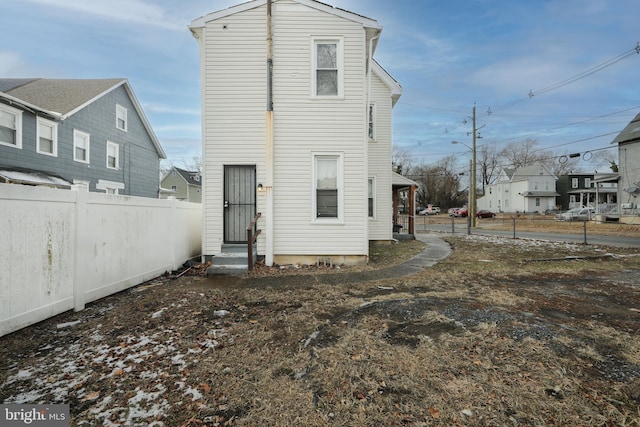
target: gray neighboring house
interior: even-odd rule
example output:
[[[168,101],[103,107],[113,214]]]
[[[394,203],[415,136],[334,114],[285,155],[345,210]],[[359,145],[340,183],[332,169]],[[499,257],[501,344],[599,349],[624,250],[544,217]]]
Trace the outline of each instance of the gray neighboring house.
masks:
[[[189,171],[176,167],[172,167],[170,171],[162,178],[161,183],[162,192],[160,197],[165,198],[172,196],[179,200],[197,203],[201,203],[202,197],[202,186],[201,173],[198,171]]]
[[[618,144],[619,163],[618,201],[620,205],[620,221],[624,222],[637,223],[640,212],[638,206],[640,198],[640,112],[617,136],[612,143]]]
[[[21,79],[0,79],[0,182],[34,185],[43,185],[61,188],[85,188],[90,191],[144,197],[157,198],[159,194],[159,162],[166,156],[127,79],[56,79],[26,78]]]

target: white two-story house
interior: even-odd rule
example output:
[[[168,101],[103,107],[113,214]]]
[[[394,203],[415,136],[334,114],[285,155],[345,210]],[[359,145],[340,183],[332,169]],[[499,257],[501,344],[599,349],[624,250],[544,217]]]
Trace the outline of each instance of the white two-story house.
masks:
[[[484,196],[477,200],[478,209],[486,209],[498,212],[514,213],[519,212],[538,212],[542,213],[548,210],[554,210],[556,206],[556,199],[559,195],[556,190],[557,177],[543,165],[539,163],[526,167],[511,169],[506,168],[502,170],[494,183],[486,186]]]
[[[401,87],[373,58],[382,28],[375,20],[313,0],[254,0],[195,19],[189,26],[200,47],[203,121],[203,252],[205,259],[219,255],[226,244],[247,242],[246,228],[259,212],[258,254],[264,256],[266,265],[295,263],[314,264],[321,260],[339,264],[354,264],[367,262],[369,240],[392,240],[392,188],[391,147],[392,109],[401,94]]]

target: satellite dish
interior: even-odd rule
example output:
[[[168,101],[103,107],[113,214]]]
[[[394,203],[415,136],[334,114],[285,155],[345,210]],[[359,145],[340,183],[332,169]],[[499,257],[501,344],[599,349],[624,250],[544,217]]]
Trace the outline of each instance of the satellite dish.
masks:
[[[629,187],[624,189],[624,191],[630,194],[635,195],[639,193],[640,193],[640,186],[637,185],[637,183],[633,185],[632,185]]]

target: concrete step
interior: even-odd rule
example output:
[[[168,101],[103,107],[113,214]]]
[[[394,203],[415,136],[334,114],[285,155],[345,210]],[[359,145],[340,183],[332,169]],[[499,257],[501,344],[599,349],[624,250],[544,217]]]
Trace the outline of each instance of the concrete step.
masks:
[[[207,268],[206,273],[207,276],[225,275],[238,276],[242,276],[248,272],[248,266],[246,263],[242,265],[241,264],[231,265],[224,264],[216,265],[212,265]]]

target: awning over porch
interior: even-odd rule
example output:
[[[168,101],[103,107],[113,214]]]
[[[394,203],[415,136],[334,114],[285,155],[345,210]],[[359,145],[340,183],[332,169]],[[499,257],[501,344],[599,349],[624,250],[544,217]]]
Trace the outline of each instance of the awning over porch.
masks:
[[[392,172],[393,208],[393,225],[399,224],[399,193],[403,191],[408,191],[410,212],[409,215],[408,234],[415,234],[415,193],[419,184],[414,181],[395,172]]]

